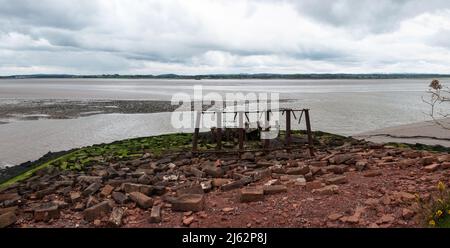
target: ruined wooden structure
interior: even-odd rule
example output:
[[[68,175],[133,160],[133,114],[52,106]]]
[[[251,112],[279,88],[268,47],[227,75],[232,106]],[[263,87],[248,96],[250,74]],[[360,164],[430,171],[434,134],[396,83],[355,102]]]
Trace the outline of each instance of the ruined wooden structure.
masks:
[[[262,149],[252,150],[244,150],[244,144],[245,129],[244,126],[244,117],[249,121],[248,114],[250,113],[265,114],[265,119],[266,123],[269,123],[271,114],[273,112],[279,112],[286,117],[286,129],[283,149],[289,150],[299,148],[301,147],[292,147],[292,138],[293,134],[291,128],[292,115],[301,124],[302,117],[305,116],[306,131],[308,142],[309,155],[314,156],[313,138],[312,135],[309,109],[297,109],[283,108],[283,109],[259,111],[234,111],[230,112],[222,111],[207,111],[197,112],[195,122],[195,127],[192,144],[192,152],[195,154],[199,154],[198,145],[201,117],[205,114],[217,114],[216,141],[216,151],[201,151],[204,152],[212,152],[216,153],[229,152],[236,152],[241,153],[251,151],[266,151],[275,150],[270,148],[270,139],[265,139],[264,144]],[[222,123],[223,115],[228,113],[233,113],[236,119],[237,116],[239,122],[238,129],[238,150],[226,151],[222,150],[222,134],[223,130]],[[264,131],[269,131],[268,126]],[[300,114],[298,118],[296,114]]]

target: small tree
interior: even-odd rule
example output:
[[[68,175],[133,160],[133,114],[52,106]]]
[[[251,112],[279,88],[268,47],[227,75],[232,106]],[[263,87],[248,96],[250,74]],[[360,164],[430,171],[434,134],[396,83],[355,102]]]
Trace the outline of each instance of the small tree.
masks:
[[[429,88],[427,92],[430,96],[429,101],[422,98],[424,102],[430,105],[431,109],[429,114],[435,123],[443,128],[450,130],[450,124],[447,119],[450,115],[449,113],[446,113],[445,108],[441,105],[450,102],[450,88],[443,86],[440,81],[435,79],[430,83]]]

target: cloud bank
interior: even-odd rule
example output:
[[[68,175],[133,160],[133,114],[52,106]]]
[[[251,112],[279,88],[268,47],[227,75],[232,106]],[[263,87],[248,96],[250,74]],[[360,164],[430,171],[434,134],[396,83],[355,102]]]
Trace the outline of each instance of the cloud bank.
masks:
[[[446,0],[297,0],[242,0],[129,0],[39,0],[0,0],[0,75],[45,73],[96,74],[110,73],[131,74],[162,74],[167,73],[190,74],[227,73],[398,73],[404,72],[423,73],[450,73],[450,2]]]

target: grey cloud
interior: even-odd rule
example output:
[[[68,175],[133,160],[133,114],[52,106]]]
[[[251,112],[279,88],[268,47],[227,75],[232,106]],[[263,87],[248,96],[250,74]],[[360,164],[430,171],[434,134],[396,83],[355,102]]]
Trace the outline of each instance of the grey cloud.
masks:
[[[429,59],[430,63],[439,63],[450,66],[446,55],[450,55],[447,39],[450,35],[445,31],[435,35],[407,33],[399,28],[400,23],[425,13],[432,14],[450,9],[450,2],[446,0],[292,0],[259,0],[233,1],[221,0],[204,2],[173,0],[122,1],[98,0],[59,1],[55,0],[0,0],[0,39],[8,40],[12,34],[24,39],[22,43],[10,39],[10,44],[0,44],[0,73],[2,68],[35,66],[57,68],[88,73],[108,73],[132,71],[178,73],[172,69],[216,71],[242,72],[274,68],[281,71],[292,70],[343,71],[359,67],[362,71],[372,66],[378,68],[393,66],[409,65],[415,59],[427,60],[426,54],[442,54],[437,60]],[[420,47],[421,51],[401,49],[404,43],[413,48]],[[441,14],[441,18],[450,20],[449,12]],[[271,15],[273,19],[267,20],[264,15]]]
[[[423,13],[446,9],[450,9],[450,2],[447,0],[319,0],[303,0],[299,1],[293,0],[286,0],[286,2],[294,3],[300,13],[306,15],[311,18],[331,25],[357,28],[361,31],[378,33],[391,31],[396,29],[401,22],[405,19],[410,18]]]
[[[42,27],[42,26],[77,30],[88,26],[95,16],[94,14],[98,11],[98,6],[95,1],[83,0],[74,1],[43,0],[35,1],[37,0],[0,0],[0,17],[8,19],[11,22],[20,25],[25,25]]]

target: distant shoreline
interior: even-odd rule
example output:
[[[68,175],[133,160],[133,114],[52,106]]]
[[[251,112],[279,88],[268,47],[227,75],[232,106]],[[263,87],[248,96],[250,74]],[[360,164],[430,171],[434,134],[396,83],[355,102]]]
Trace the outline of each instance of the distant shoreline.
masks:
[[[450,74],[423,74],[405,73],[383,74],[379,73],[367,74],[348,74],[344,73],[340,74],[268,74],[261,73],[263,74],[217,74],[195,75],[161,74],[163,75],[127,75],[113,74],[91,75],[52,74],[43,74],[21,75],[0,76],[0,79],[68,79],[72,78],[77,79],[84,79],[82,78],[91,79],[180,79],[199,80],[230,79],[242,80],[243,79],[291,79],[296,80],[303,79],[310,80],[319,79],[317,80],[326,79],[418,79],[441,78],[450,78]]]

